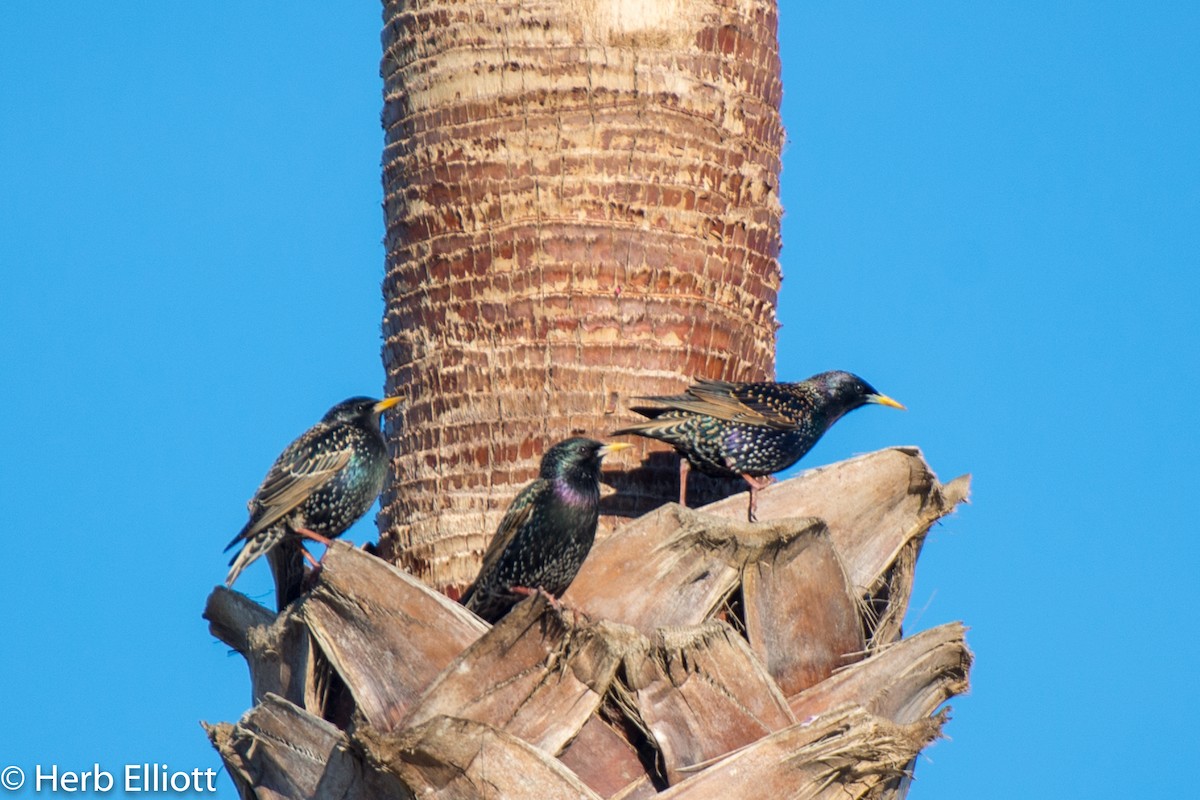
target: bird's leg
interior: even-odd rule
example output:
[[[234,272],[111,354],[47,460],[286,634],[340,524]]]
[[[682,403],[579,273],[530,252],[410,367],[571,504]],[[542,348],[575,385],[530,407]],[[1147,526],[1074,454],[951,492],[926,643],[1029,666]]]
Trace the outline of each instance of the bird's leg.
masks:
[[[741,477],[746,481],[749,486],[749,496],[748,522],[757,522],[757,492],[775,483],[775,478],[771,475],[758,477],[743,473]]]
[[[312,566],[312,571],[309,577],[310,580],[314,579],[321,569],[323,565],[323,561],[328,552],[332,544],[331,540],[307,528],[302,527],[298,527],[293,529],[296,534],[301,537],[312,540],[324,545],[326,549],[320,560],[316,560],[301,543],[300,548],[306,559]]]
[[[305,546],[302,538],[294,540],[299,552],[311,568],[305,570],[302,564],[298,565],[302,574],[298,583],[298,592],[292,599],[310,591],[316,586],[317,580],[323,568],[322,562],[314,557]]]
[[[550,593],[540,586],[533,588],[522,586],[513,586],[508,590],[513,594],[527,597],[538,595],[545,597],[549,605],[562,614],[569,612],[573,615],[573,623],[578,627],[581,617],[587,621],[587,615]]]
[[[301,552],[305,560],[309,562],[310,566],[315,570],[322,568],[320,562],[312,556],[305,547],[301,543],[300,548]]]
[[[545,596],[549,604],[557,609],[562,610],[562,605],[560,600],[541,586],[534,588],[518,585],[510,587],[509,591],[513,594],[524,597],[529,597],[537,595]]]
[[[331,540],[307,528],[302,527],[298,527],[293,529],[296,534],[300,536],[322,544],[328,547],[332,544]]]
[[[686,508],[687,479],[690,468],[689,462],[687,458],[681,456],[680,460],[679,477],[679,504]]]

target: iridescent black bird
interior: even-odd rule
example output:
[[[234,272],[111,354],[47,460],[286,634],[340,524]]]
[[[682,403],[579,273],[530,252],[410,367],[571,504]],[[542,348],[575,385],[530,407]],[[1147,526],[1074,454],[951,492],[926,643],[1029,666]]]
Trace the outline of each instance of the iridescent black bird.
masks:
[[[657,402],[663,407],[633,407],[634,411],[650,419],[615,431],[614,435],[633,434],[666,442],[680,452],[680,503],[686,506],[686,484],[689,465],[710,476],[741,477],[750,485],[749,520],[755,521],[758,491],[774,481],[770,476],[791,466],[807,453],[833,424],[846,413],[870,402],[904,410],[900,403],[880,393],[860,377],[845,371],[824,372],[797,383],[733,383],[701,379],[682,395],[639,398]]]
[[[381,414],[401,401],[395,396],[381,400],[355,396],[332,407],[320,421],[283,449],[248,505],[251,519],[226,548],[227,552],[241,541],[242,547],[231,561],[226,583],[230,587],[244,569],[257,558],[276,549],[291,533],[325,542],[343,533],[370,508],[382,489],[387,467],[387,453],[379,422]],[[279,606],[286,605],[298,591],[298,582],[281,578],[277,571],[276,583]],[[293,569],[300,567],[298,541],[294,550]]]
[[[631,446],[623,443],[606,444],[586,438],[571,438],[554,445],[542,457],[538,478],[521,490],[508,509],[484,554],[480,574],[460,599],[463,604],[483,619],[494,623],[501,618],[526,594],[539,588],[556,597],[562,594],[575,578],[593,543],[599,515],[599,485],[601,461],[608,454]]]

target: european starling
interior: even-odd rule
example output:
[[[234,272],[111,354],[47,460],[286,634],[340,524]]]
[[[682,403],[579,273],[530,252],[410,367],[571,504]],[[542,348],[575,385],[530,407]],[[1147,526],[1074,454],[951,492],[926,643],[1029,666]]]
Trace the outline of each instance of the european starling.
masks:
[[[824,372],[797,383],[734,383],[701,379],[682,395],[640,398],[660,403],[663,407],[633,407],[634,411],[650,419],[615,431],[614,435],[633,434],[666,442],[680,452],[680,503],[686,505],[686,479],[689,465],[710,476],[741,477],[750,485],[749,520],[755,520],[758,491],[774,481],[770,476],[795,464],[842,415],[869,402],[904,409],[902,404],[878,392],[861,378],[845,371]]]
[[[233,559],[225,584],[230,587],[245,568],[257,558],[277,547],[290,533],[325,542],[343,533],[371,507],[382,489],[387,467],[387,450],[379,425],[380,414],[400,402],[399,396],[381,400],[355,396],[332,407],[320,420],[283,450],[249,503],[250,520],[226,548],[226,552],[242,541],[242,548]],[[280,607],[291,601],[291,589],[285,591],[279,575],[275,576]]]
[[[486,621],[494,623],[504,616],[521,598],[521,594],[541,589],[553,596],[561,595],[573,581],[592,546],[599,516],[599,485],[601,461],[605,455],[631,446],[623,443],[605,444],[586,438],[571,438],[554,445],[542,457],[538,478],[521,490],[508,509],[484,554],[480,574],[460,599],[463,604]]]

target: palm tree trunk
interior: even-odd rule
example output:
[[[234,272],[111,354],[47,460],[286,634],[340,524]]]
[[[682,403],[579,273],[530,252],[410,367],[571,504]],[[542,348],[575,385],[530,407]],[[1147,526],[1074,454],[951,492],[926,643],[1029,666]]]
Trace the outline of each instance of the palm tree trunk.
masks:
[[[382,500],[381,553],[436,588],[454,593],[474,577],[478,559],[509,500],[535,473],[544,448],[579,431],[603,439],[637,395],[673,393],[696,376],[746,380],[773,378],[780,239],[781,88],[774,1],[557,2],[384,0],[386,278],[383,350],[389,389],[409,397],[401,420],[390,428],[394,475]],[[609,515],[633,516],[677,495],[677,461],[658,446],[641,443],[642,469],[628,456],[604,509]],[[697,501],[726,487],[695,485]]]
[[[597,542],[560,605],[536,594],[491,626],[451,599],[470,578],[502,511],[551,442],[577,432],[600,436],[625,422],[631,396],[677,392],[696,375],[741,380],[772,376],[779,239],[780,85],[772,0],[579,0],[573,3],[385,0],[385,186],[388,254],[384,352],[390,392],[409,397],[402,419],[391,427],[393,480],[383,499],[381,553],[404,569],[337,541],[311,585],[277,615],[221,586],[204,611],[214,634],[247,657],[255,706],[237,722],[207,728],[243,798],[513,797],[696,800],[749,796],[877,800],[904,797],[916,755],[941,733],[947,699],[966,690],[971,659],[960,623],[902,637],[916,563],[929,528],[967,498],[968,476],[942,484],[915,448],[892,448],[807,472],[762,493],[759,524],[745,522],[741,497],[697,511],[652,507],[676,496],[677,459],[657,450],[610,467],[609,515],[634,517]]]

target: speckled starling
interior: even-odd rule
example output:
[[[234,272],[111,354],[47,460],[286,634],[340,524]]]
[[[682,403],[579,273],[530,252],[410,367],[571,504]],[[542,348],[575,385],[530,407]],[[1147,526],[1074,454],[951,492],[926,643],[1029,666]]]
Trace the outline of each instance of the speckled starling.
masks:
[[[733,383],[701,379],[682,395],[640,398],[657,402],[663,407],[636,407],[632,410],[650,419],[615,431],[613,435],[634,434],[667,442],[680,453],[680,503],[686,505],[686,483],[689,464],[707,475],[743,478],[750,486],[749,520],[755,520],[758,491],[771,483],[771,475],[795,464],[841,416],[865,404],[872,403],[904,409],[900,403],[880,393],[861,378],[845,371],[824,372],[797,383]]]
[[[387,453],[379,422],[381,414],[401,401],[395,396],[381,400],[355,396],[332,407],[321,420],[285,448],[248,504],[250,519],[225,550],[242,543],[240,551],[233,557],[225,585],[231,586],[243,570],[256,559],[277,547],[286,537],[296,534],[321,541],[339,536],[370,508],[382,489],[387,467]],[[276,575],[280,604],[287,601]]]
[[[508,509],[484,554],[480,574],[462,596],[462,603],[483,619],[494,623],[504,616],[521,598],[521,594],[541,589],[553,596],[561,595],[574,579],[592,546],[599,516],[599,485],[601,462],[605,455],[631,446],[623,443],[607,444],[585,438],[570,438],[551,447],[542,457],[539,477],[521,490]]]

